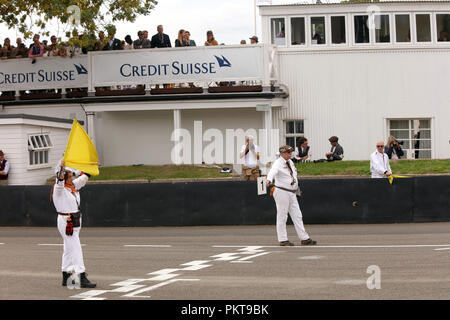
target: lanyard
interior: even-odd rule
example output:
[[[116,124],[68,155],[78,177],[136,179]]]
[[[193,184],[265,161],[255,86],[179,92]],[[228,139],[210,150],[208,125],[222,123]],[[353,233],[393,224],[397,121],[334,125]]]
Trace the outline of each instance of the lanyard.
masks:
[[[293,171],[290,165],[289,161],[286,161],[286,165],[288,169],[293,180],[292,179],[291,185],[294,185],[295,183],[295,179],[293,175]]]

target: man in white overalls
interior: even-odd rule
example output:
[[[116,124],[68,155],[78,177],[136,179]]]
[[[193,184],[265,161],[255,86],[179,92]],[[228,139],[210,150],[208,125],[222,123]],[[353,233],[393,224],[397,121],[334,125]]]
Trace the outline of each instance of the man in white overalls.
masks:
[[[288,240],[286,226],[287,216],[289,212],[297,233],[301,241],[301,245],[314,245],[318,243],[311,239],[305,229],[303,224],[301,211],[297,200],[298,188],[297,171],[291,159],[292,147],[286,145],[279,148],[280,156],[273,164],[268,174],[266,183],[268,187],[274,182],[274,187],[273,196],[276,202],[277,214],[277,220],[276,224],[278,240],[281,246],[294,246],[294,244]]]
[[[79,276],[81,288],[93,288],[97,285],[89,281],[86,276],[81,245],[79,237],[81,226],[80,199],[79,190],[87,184],[90,174],[83,173],[77,178],[73,180],[73,172],[64,167],[64,161],[61,161],[60,168],[53,188],[52,199],[58,215],[57,221],[58,229],[64,241],[64,246],[62,258],[62,270],[63,278],[62,285],[66,286],[72,270]],[[73,228],[68,222],[69,216],[73,224]],[[78,224],[77,219],[79,219],[79,226]]]

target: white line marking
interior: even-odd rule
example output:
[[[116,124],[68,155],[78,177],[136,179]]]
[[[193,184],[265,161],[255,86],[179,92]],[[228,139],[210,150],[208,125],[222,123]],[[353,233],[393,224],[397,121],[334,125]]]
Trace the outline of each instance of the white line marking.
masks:
[[[119,282],[110,285],[113,286],[125,286],[136,285],[134,284],[141,282],[146,281],[149,279],[144,279],[140,278],[142,279],[130,279]]]
[[[335,281],[335,284],[348,285],[361,285],[366,284],[366,280],[353,279],[351,280],[343,280]]]
[[[151,298],[151,296],[140,296],[137,294],[140,294],[144,292],[150,291],[163,286],[170,284],[174,282],[181,281],[199,281],[199,279],[172,279],[152,286],[141,289],[129,294],[123,295],[123,297],[142,298]]]
[[[223,254],[219,254],[211,256],[210,257],[215,258],[217,258],[213,260],[215,261],[230,261],[238,258],[238,256],[236,256],[240,253],[221,253]]]
[[[84,292],[77,295],[71,296],[71,298],[80,298],[84,300],[87,299],[91,299],[99,295],[100,295],[110,291],[108,290],[91,290]],[[99,299],[103,300],[105,298],[97,298],[94,300],[99,300]]]
[[[433,250],[439,251],[446,250],[450,250],[450,248],[438,248],[440,249],[435,249]]]
[[[195,260],[190,262],[179,265],[182,266],[187,266],[184,268],[180,270],[187,271],[194,271],[206,268],[212,266],[211,264],[204,264],[211,261],[209,260]]]
[[[63,244],[36,244],[39,246],[63,246]],[[81,246],[85,246],[85,244],[81,244]]]
[[[165,248],[172,247],[171,245],[124,245],[124,247],[150,247],[161,248]]]
[[[238,259],[238,261],[243,261],[250,260],[252,258],[264,255],[271,253],[272,252],[261,252],[263,253],[254,254],[256,255],[249,256],[242,258]]]
[[[4,243],[0,243],[0,245],[4,245]]]
[[[436,245],[417,245],[413,244],[415,245],[347,245],[325,246],[316,245],[310,246],[301,246],[301,245],[290,247],[288,248],[407,248],[434,247],[449,247],[450,245],[450,244]],[[247,246],[227,246],[217,245],[212,247],[223,248],[236,248],[249,247]],[[280,248],[280,246],[263,246],[263,248]],[[287,248],[289,247],[284,247]]]
[[[120,287],[110,291],[111,292],[115,292],[126,293],[134,290],[139,289],[143,287],[145,287],[145,285],[130,285],[126,286]]]
[[[306,260],[317,260],[323,258],[323,256],[302,256],[304,257],[300,257],[299,259]]]

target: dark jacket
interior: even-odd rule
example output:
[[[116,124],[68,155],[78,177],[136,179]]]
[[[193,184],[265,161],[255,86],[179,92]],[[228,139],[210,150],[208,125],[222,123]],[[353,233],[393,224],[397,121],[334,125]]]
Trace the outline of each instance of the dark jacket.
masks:
[[[328,160],[331,161],[338,160],[342,160],[343,156],[344,153],[343,148],[340,144],[338,144],[335,149],[332,156],[328,156]],[[333,151],[333,146],[330,151],[330,153],[332,149]]]
[[[122,44],[120,40],[116,38],[114,38],[111,46],[109,43],[111,41],[108,41],[108,42],[103,49],[104,50],[123,50]]]
[[[168,35],[164,34],[160,35],[158,32],[157,34],[153,35],[151,41],[151,48],[160,48],[171,47],[170,39]]]
[[[393,151],[395,148],[395,151],[399,159],[404,155],[404,153],[400,146],[385,146],[384,152],[388,155],[389,159],[393,158],[392,157]]]

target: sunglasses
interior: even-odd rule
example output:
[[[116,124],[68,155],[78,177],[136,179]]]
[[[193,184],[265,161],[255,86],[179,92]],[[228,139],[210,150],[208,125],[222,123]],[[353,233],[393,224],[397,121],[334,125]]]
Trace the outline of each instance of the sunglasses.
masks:
[[[384,147],[384,145],[378,145],[375,147],[379,148]]]

